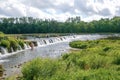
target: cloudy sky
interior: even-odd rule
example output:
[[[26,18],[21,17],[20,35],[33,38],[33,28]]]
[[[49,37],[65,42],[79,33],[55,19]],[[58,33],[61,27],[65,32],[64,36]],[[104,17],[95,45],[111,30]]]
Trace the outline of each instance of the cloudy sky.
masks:
[[[57,20],[64,21],[69,17],[81,16],[81,19],[85,21],[98,20],[101,18],[112,18],[114,16],[120,16],[120,0],[0,0],[0,17],[21,17],[25,16],[41,18],[43,19],[48,18],[53,18]]]

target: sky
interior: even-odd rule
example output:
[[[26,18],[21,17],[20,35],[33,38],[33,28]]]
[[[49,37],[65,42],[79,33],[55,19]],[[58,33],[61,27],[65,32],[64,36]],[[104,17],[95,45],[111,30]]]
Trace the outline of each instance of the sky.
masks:
[[[80,16],[81,18],[81,20],[86,21],[98,20],[102,18],[111,18],[115,16],[120,16],[120,0],[0,0],[0,17],[31,17],[45,19],[54,19],[60,21],[64,21],[68,18],[71,17]]]

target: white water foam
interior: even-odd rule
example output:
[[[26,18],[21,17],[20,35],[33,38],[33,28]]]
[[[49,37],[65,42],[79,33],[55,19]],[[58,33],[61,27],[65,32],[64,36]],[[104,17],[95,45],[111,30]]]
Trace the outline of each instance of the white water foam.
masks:
[[[33,48],[35,48],[42,47],[55,44],[63,42],[69,42],[75,40],[92,40],[101,38],[101,35],[98,34],[94,35],[96,34],[92,35],[80,35],[66,36],[55,37],[45,38],[41,38],[33,40],[38,43],[36,44],[39,45]],[[26,49],[22,49],[21,46],[19,51],[18,49],[15,53],[14,50],[12,53],[8,53],[6,49],[4,48],[3,47],[1,52],[4,54],[1,54],[0,52],[0,59],[5,57],[13,55],[26,50],[31,49],[31,47],[26,44],[24,44],[25,48]],[[106,37],[107,36],[102,36],[102,38]],[[32,39],[31,41],[33,41]]]

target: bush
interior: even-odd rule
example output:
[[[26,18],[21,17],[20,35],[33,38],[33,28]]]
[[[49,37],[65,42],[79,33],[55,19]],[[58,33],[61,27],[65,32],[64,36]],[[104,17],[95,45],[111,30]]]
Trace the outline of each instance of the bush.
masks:
[[[82,69],[86,69],[84,70],[89,69],[89,67],[86,60],[82,60],[80,59],[77,61],[77,65]]]
[[[55,64],[57,64],[54,60],[46,59],[41,60],[43,59],[38,59],[38,58],[34,60],[30,62],[29,62],[25,65],[23,66],[22,71],[24,80],[37,80],[39,78],[41,80],[46,80],[44,79],[49,78],[53,76],[54,75],[57,68],[56,67],[57,65]]]
[[[115,57],[113,61],[114,64],[119,65],[120,65],[120,55],[119,55],[115,56]]]
[[[4,37],[4,33],[0,31],[0,37]]]
[[[93,55],[93,57],[92,56],[89,62],[90,68],[93,69],[105,68],[108,64],[108,59],[106,57],[98,55],[94,55],[96,56]]]
[[[13,39],[9,39],[11,49],[12,47],[14,51],[17,51],[18,47],[18,45],[17,40]]]
[[[110,47],[107,47],[103,48],[103,51],[107,51],[111,49]]]
[[[64,54],[63,56],[62,54],[62,59],[65,60],[68,58],[70,54]]]
[[[18,41],[19,46],[20,45],[22,49],[25,49],[24,42],[25,41],[19,40]]]
[[[9,48],[10,46],[10,42],[7,40],[2,40],[0,44],[0,46],[4,47],[5,48]]]
[[[75,42],[70,42],[70,44],[69,45],[74,48],[86,49],[88,47],[87,43],[83,42],[73,41]]]

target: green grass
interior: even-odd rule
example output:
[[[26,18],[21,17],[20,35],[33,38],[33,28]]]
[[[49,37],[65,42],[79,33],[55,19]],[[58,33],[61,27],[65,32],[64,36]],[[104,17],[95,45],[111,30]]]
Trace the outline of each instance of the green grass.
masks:
[[[75,41],[70,43],[70,45],[71,47],[81,49],[78,51],[73,51],[68,54],[64,54],[60,59],[42,59],[38,58],[23,65],[22,69],[22,73],[23,75],[21,80],[120,80],[120,40],[118,39],[110,40],[112,39],[101,39],[103,40],[85,41]],[[87,45],[85,46],[83,46],[83,45]],[[81,44],[82,46],[81,48]]]

